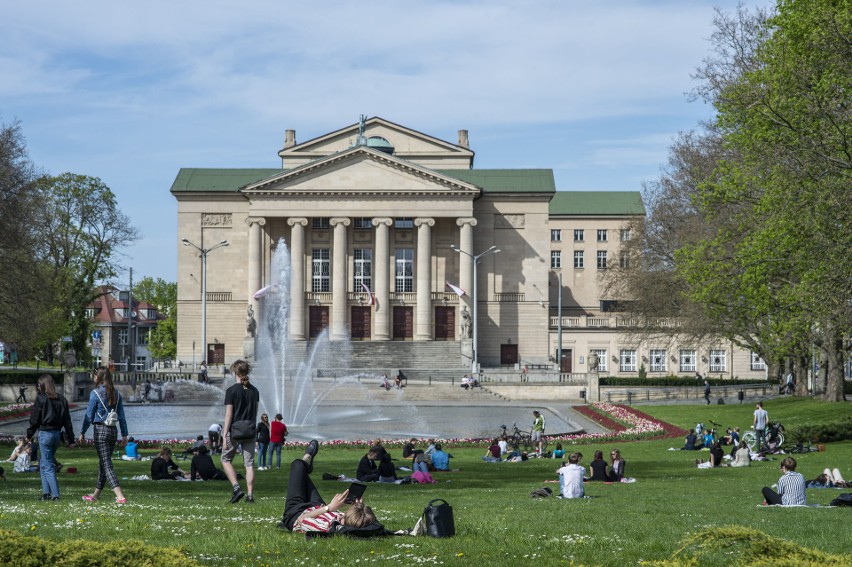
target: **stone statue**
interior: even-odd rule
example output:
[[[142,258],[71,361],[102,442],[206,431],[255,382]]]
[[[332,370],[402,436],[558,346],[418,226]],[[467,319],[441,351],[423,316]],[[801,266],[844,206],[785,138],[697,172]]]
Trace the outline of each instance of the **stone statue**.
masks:
[[[249,304],[247,308],[247,324],[246,329],[248,337],[254,338],[256,330],[257,324],[254,315],[254,310],[252,304]]]
[[[470,338],[471,328],[471,317],[466,305],[462,307],[461,316],[462,321],[461,324],[461,338]]]
[[[588,355],[589,371],[597,371],[599,368],[599,358],[596,353],[592,353]]]

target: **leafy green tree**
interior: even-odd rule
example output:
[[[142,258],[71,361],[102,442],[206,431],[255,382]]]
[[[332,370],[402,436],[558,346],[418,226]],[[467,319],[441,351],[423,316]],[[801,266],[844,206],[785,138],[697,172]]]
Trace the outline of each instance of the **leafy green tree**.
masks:
[[[70,173],[64,173],[55,177],[43,177],[40,181],[42,203],[40,221],[37,225],[38,239],[38,256],[42,258],[49,273],[49,282],[53,289],[55,304],[59,306],[64,324],[64,334],[71,337],[71,345],[82,362],[87,362],[88,351],[86,344],[91,325],[86,315],[86,308],[96,296],[96,282],[109,280],[117,275],[120,269],[118,260],[121,249],[136,240],[139,234],[126,215],[119,209],[115,196],[109,188],[98,178]]]
[[[157,307],[159,313],[165,316],[151,332],[149,339],[148,348],[154,358],[161,359],[173,359],[176,355],[177,327],[177,284],[173,282],[168,282],[160,278],[154,279],[150,277],[145,277],[133,288],[133,297],[139,300],[148,302]]]

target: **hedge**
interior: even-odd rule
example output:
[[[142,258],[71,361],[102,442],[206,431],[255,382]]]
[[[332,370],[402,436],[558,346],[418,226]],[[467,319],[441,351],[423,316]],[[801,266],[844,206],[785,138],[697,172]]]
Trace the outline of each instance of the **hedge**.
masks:
[[[600,378],[600,386],[654,386],[677,387],[704,387],[704,380],[698,380],[694,377],[681,377],[675,376],[657,377],[653,377],[641,379],[636,377],[622,377],[609,376]],[[772,385],[777,387],[777,382],[767,382],[753,379],[749,380],[735,379],[720,379],[710,377],[706,378],[711,386],[729,386],[763,384]]]
[[[175,567],[200,567],[201,564],[186,556],[183,551],[171,548],[158,548],[137,540],[106,542],[79,539],[63,541],[52,541],[7,530],[0,530],[0,564],[22,567],[40,567],[47,565],[62,567],[91,566],[117,566],[124,567],[140,566]]]
[[[53,371],[44,371],[36,372],[31,370],[25,371],[12,370],[10,371],[0,371],[0,384],[24,384],[35,385],[41,375],[48,374],[52,376],[56,384],[64,384],[64,373]]]
[[[799,443],[819,442],[821,443],[848,440],[852,440],[852,417],[847,417],[838,422],[815,424],[807,424],[793,428],[790,428],[789,435],[794,442]]]

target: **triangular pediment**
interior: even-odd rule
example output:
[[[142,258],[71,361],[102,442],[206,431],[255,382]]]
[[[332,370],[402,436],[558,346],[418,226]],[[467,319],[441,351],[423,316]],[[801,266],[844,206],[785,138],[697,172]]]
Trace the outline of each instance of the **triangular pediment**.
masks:
[[[467,147],[452,143],[374,116],[364,122],[364,137],[368,139],[376,137],[386,140],[393,149],[393,155],[409,161],[433,164],[438,161],[443,160],[468,167],[472,165],[474,152]],[[285,167],[301,165],[308,161],[343,151],[358,144],[359,124],[355,123],[340,129],[278,151]]]
[[[447,176],[421,166],[364,146],[357,146],[330,156],[325,157],[246,186],[241,190],[245,195],[292,194],[345,194],[353,196],[375,194],[399,194],[420,195],[433,194],[476,197],[480,191],[476,186]]]

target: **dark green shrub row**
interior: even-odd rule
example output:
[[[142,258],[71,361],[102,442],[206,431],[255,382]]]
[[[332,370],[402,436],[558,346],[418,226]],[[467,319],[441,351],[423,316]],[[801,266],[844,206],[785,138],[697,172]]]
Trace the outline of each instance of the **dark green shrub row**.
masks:
[[[27,371],[10,370],[0,372],[0,384],[28,384],[35,385],[42,374],[50,374],[53,378],[56,384],[62,384],[64,381],[64,373],[53,371],[47,372],[45,371],[37,372],[29,370]]]
[[[704,386],[703,380],[698,380],[694,377],[685,377],[673,376],[641,378],[635,377],[623,377],[608,376],[600,378],[600,385],[605,386],[646,386],[689,387]],[[707,379],[711,386],[727,386],[750,385],[764,382],[759,380],[721,379],[709,377]],[[767,384],[777,385],[767,381]]]
[[[821,443],[848,440],[852,440],[852,417],[847,417],[838,422],[815,424],[807,424],[790,429],[789,433],[792,440],[796,443],[800,443],[817,442]]]
[[[82,566],[121,566],[125,567],[138,566],[179,567],[195,567],[201,565],[189,558],[181,551],[170,548],[159,548],[134,540],[104,543],[88,540],[70,540],[62,542],[49,541],[36,537],[22,535],[14,531],[0,530],[0,565],[14,565],[20,567],[39,567],[50,565],[59,567]]]

